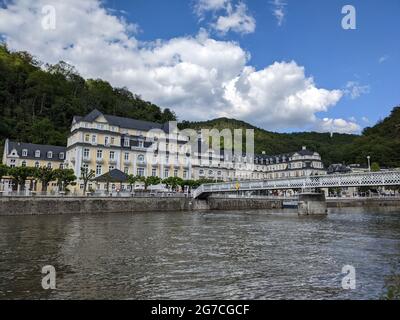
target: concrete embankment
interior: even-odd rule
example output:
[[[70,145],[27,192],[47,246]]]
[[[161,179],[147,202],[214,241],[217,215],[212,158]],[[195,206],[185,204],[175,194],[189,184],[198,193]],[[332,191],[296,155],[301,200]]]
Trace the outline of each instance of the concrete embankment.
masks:
[[[359,207],[365,207],[369,208],[378,207],[398,207],[400,210],[400,199],[398,198],[391,199],[389,198],[382,199],[376,198],[365,198],[353,199],[340,198],[336,199],[327,199],[327,208],[336,208]]]
[[[282,200],[256,199],[222,199],[196,200],[185,198],[176,198],[172,197],[166,198],[69,198],[22,198],[0,197],[0,215],[29,215],[52,214],[65,214],[70,213],[74,214],[97,213],[118,213],[151,212],[186,211],[211,210],[242,210],[282,208]]]

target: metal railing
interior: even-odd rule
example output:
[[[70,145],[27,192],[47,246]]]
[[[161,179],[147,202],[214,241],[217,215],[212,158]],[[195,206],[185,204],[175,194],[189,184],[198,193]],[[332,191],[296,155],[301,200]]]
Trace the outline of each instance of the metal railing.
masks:
[[[243,181],[223,183],[207,184],[202,185],[193,192],[193,197],[197,198],[204,193],[210,193],[233,192],[238,190],[242,191],[261,190],[274,190],[295,189],[318,188],[351,187],[374,186],[396,186],[400,185],[400,171],[390,171],[386,172],[380,172],[358,173],[335,175],[313,176],[294,178],[286,178],[273,180],[253,181]]]

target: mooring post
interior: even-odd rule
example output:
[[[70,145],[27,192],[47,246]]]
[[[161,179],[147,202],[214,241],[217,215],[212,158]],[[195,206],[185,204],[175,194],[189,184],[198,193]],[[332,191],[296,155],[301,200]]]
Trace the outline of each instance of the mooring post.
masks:
[[[301,215],[327,215],[327,206],[326,202],[325,193],[302,193],[299,195],[298,208],[298,214]]]

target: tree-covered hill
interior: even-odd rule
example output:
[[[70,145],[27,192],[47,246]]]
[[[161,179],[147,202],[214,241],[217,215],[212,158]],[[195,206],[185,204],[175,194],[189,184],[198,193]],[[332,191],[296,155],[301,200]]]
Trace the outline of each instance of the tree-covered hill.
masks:
[[[267,131],[253,126],[245,122],[232,119],[223,118],[202,122],[189,122],[185,121],[180,124],[180,128],[188,128],[199,129],[204,128],[221,130],[225,128],[234,129],[255,129],[255,152],[260,153],[263,151],[271,155],[292,152],[301,149],[302,146],[306,146],[310,149],[318,151],[321,155],[325,164],[328,165],[334,163],[345,163],[349,164],[354,163],[366,164],[368,155],[371,156],[371,161],[376,162],[381,166],[390,167],[400,167],[400,107],[395,107],[392,112],[391,115],[372,128],[366,128],[361,135],[337,134],[310,132],[288,133],[276,133]]]
[[[92,79],[86,80],[80,76],[74,67],[62,62],[55,65],[44,65],[26,52],[10,52],[5,45],[0,45],[0,146],[6,137],[27,142],[45,144],[66,145],[67,135],[74,115],[85,115],[95,108],[105,113],[115,115],[163,123],[175,119],[175,115],[168,109],[162,110],[157,106],[149,102],[144,101],[138,96],[132,93],[125,88],[113,88],[108,82],[98,79]]]
[[[343,161],[343,150],[347,145],[352,144],[357,137],[356,135],[342,134],[319,133],[315,132],[287,133],[280,133],[270,132],[253,126],[245,122],[226,118],[221,118],[203,122],[189,122],[185,121],[180,124],[180,128],[189,128],[198,129],[205,128],[210,129],[214,128],[220,130],[227,128],[232,130],[235,129],[254,129],[255,141],[255,153],[261,153],[264,151],[269,155],[293,152],[299,150],[304,146],[310,149],[320,152],[323,157],[324,162],[327,164]]]

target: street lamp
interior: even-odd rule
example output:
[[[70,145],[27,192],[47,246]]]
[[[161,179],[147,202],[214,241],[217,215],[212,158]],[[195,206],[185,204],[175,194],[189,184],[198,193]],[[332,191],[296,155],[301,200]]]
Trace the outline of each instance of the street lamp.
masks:
[[[368,165],[368,169],[370,173],[371,171],[370,158],[372,157],[368,156],[367,155]]]

